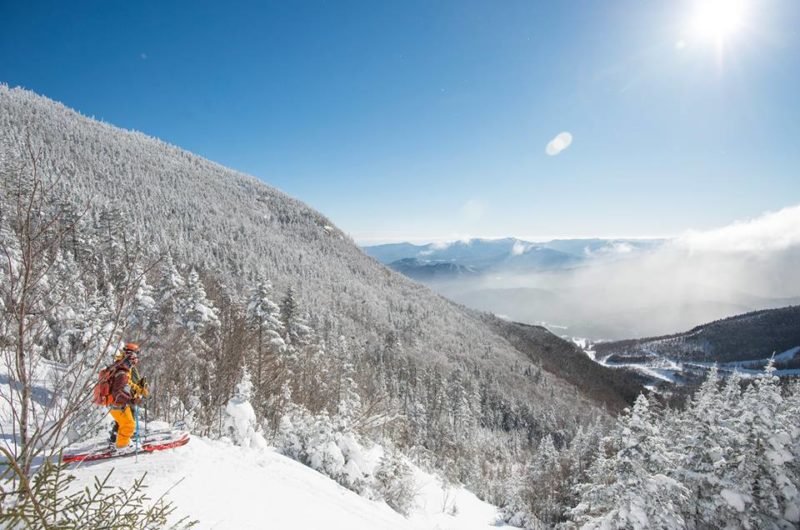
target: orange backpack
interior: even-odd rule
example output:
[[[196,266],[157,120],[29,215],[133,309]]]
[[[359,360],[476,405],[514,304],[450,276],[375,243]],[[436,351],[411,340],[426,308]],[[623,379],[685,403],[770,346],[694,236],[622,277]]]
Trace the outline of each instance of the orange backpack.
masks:
[[[93,395],[93,403],[102,406],[111,406],[114,402],[114,398],[111,392],[113,378],[116,370],[114,365],[113,365],[103,369],[99,372],[98,381],[95,385]]]

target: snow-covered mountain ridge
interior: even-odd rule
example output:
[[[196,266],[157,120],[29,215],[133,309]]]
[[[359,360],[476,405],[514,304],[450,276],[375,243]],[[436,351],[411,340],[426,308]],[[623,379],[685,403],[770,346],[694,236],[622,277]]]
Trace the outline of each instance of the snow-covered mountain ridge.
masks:
[[[475,238],[463,241],[417,245],[406,243],[392,243],[362,247],[367,254],[415,279],[429,279],[408,266],[410,260],[415,259],[418,267],[440,264],[451,264],[458,267],[468,267],[476,273],[493,273],[510,272],[519,273],[566,269],[580,266],[594,259],[651,251],[656,249],[665,242],[659,239],[566,239],[535,243],[516,238],[486,239]],[[455,268],[452,273],[453,278],[459,274]],[[437,280],[449,279],[441,274]]]
[[[596,343],[595,350],[602,356],[642,353],[649,352],[687,360],[725,363],[729,362],[763,358],[786,350],[800,344],[800,306],[791,306],[783,308],[765,310],[742,314],[697,326],[688,331],[665,336]]]
[[[596,432],[609,415],[593,392],[536,363],[544,351],[536,342],[519,349],[481,315],[447,300],[370,259],[326,217],[263,183],[146,136],[99,123],[28,91],[0,87],[0,179],[4,192],[0,204],[0,243],[13,254],[25,241],[25,213],[12,198],[32,193],[42,205],[35,221],[55,228],[53,243],[33,262],[15,258],[0,267],[2,278],[13,278],[22,267],[41,278],[34,293],[42,309],[36,315],[38,334],[20,339],[37,362],[60,362],[83,383],[111,360],[116,344],[133,340],[142,344],[140,369],[154,384],[146,406],[152,418],[186,422],[196,435],[230,436],[226,405],[251,374],[254,413],[245,430],[266,432],[280,450],[357,492],[372,496],[350,448],[378,443],[392,450],[389,469],[407,456],[427,469],[435,469],[500,507],[509,504],[540,445],[570,452],[572,459],[587,448],[571,444],[589,423]],[[96,413],[81,409],[64,429],[72,442],[96,433]],[[624,407],[629,400],[613,394],[601,400],[614,411]],[[2,289],[3,302],[18,307],[19,292]],[[5,311],[0,326],[11,326],[14,314]],[[247,446],[247,436],[234,441]]]
[[[120,212],[127,226],[143,235],[155,256],[170,251],[177,260],[219,275],[225,283],[242,287],[259,273],[267,274],[278,294],[292,287],[301,306],[311,311],[317,321],[333,320],[341,334],[367,346],[382,343],[388,333],[396,334],[404,352],[423,362],[436,362],[450,365],[466,359],[501,371],[519,358],[519,354],[502,338],[481,324],[478,316],[451,303],[422,286],[384,268],[365,255],[334,223],[300,202],[247,175],[236,172],[139,133],[124,131],[82,116],[60,104],[24,90],[0,87],[0,125],[3,131],[2,146],[7,158],[28,137],[44,154],[40,170],[61,176],[61,186],[79,204],[85,201]],[[508,388],[529,399],[537,396],[537,389],[520,377],[509,373],[505,382]],[[547,378],[550,385],[562,386],[556,378]],[[588,399],[580,408],[592,407]]]
[[[712,366],[717,365],[721,374],[729,374],[735,371],[744,377],[760,375],[770,359],[775,363],[776,375],[784,378],[800,375],[800,306],[789,307],[752,312],[701,325],[685,332],[665,336],[587,344],[586,349],[589,356],[604,366],[635,371],[649,379],[652,385],[673,384],[698,384],[706,375]]]
[[[558,240],[536,243],[515,239],[477,239],[425,245],[395,244],[365,247],[365,251],[402,273],[424,283],[449,299],[474,309],[491,312],[519,322],[544,325],[557,334],[588,338],[594,341],[668,335],[703,323],[749,312],[800,304],[797,275],[800,251],[789,236],[781,240],[779,225],[775,220],[797,214],[790,210],[765,215],[751,222],[763,236],[764,250],[757,246],[737,246],[738,237],[727,237],[728,246],[714,245],[717,232],[712,230],[702,236],[691,233],[665,240],[601,239]],[[718,231],[728,235],[741,224],[734,223]],[[458,267],[469,266],[475,273],[464,275]],[[773,238],[786,245],[767,243]],[[428,273],[438,266],[436,276]]]

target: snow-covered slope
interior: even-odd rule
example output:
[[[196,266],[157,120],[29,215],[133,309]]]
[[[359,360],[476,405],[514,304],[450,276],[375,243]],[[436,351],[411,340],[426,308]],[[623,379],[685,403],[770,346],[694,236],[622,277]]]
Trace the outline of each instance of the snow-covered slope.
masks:
[[[189,444],[172,450],[108,460],[70,464],[69,471],[78,479],[70,485],[74,489],[90,488],[97,477],[101,479],[112,471],[108,486],[130,487],[132,483],[146,473],[147,493],[152,500],[165,495],[176,507],[175,520],[185,516],[200,523],[197,528],[223,530],[268,529],[427,530],[481,530],[504,525],[499,521],[496,507],[481,500],[463,487],[443,485],[440,479],[412,465],[415,486],[413,507],[408,517],[399,514],[382,501],[371,500],[345,488],[326,476],[277,452],[272,448],[249,448],[235,445],[228,439],[217,440],[192,435]],[[58,398],[54,391],[63,375],[65,367],[45,361],[37,365],[33,380],[35,414],[42,415],[46,408],[57,406]],[[9,400],[13,379],[5,365],[0,362],[0,433],[13,433],[13,413]],[[13,436],[0,436],[0,444],[13,451]],[[167,429],[169,424],[152,420],[147,430]],[[375,446],[376,459],[381,457],[382,448]],[[91,446],[100,439],[77,444]],[[110,414],[102,423],[111,425],[112,421]]]
[[[336,467],[307,456],[335,441],[358,435],[368,442],[380,442],[461,483],[498,505],[507,505],[520,475],[546,436],[565,448],[583,425],[605,415],[596,398],[579,385],[534,364],[538,346],[522,352],[477,313],[449,301],[369,258],[322,214],[259,181],[146,136],[92,120],[33,93],[0,85],[0,198],[4,211],[15,211],[10,198],[27,191],[23,183],[40,173],[47,184],[43,210],[56,212],[69,234],[47,258],[60,265],[47,268],[47,307],[36,315],[48,326],[36,344],[36,361],[59,361],[70,367],[89,358],[96,368],[110,362],[109,353],[84,343],[95,329],[108,330],[108,343],[134,341],[143,344],[142,371],[152,383],[148,406],[152,415],[171,422],[178,418],[209,436],[226,436],[229,425],[218,420],[248,369],[257,373],[254,424],[297,440],[274,439],[281,450],[361,493],[351,474],[351,453],[336,446]],[[23,230],[0,215],[0,232],[14,249],[24,237]],[[262,340],[266,312],[275,325],[273,341]],[[76,442],[94,434],[88,421],[69,438]],[[133,282],[139,285],[128,308],[121,299]],[[124,334],[111,321],[117,313],[126,326]],[[276,309],[250,314],[255,304]],[[213,469],[202,479],[217,482]],[[219,482],[219,488],[235,488],[235,483]],[[2,274],[12,277],[14,263]],[[378,491],[393,504],[397,499]]]
[[[421,529],[488,529],[496,525],[496,508],[481,501],[463,488],[443,489],[439,480],[419,470],[415,474],[417,489],[416,507],[409,518],[405,518],[383,503],[364,498],[311,469],[271,450],[255,450],[235,446],[227,442],[194,437],[187,446],[171,451],[76,466],[73,471],[78,479],[75,485],[88,485],[98,475],[103,476],[113,469],[111,484],[125,486],[146,472],[150,496],[156,498],[169,490],[168,497],[178,508],[177,514],[199,520],[200,529],[318,529],[323,528],[356,530]]]
[[[363,253],[334,223],[308,206],[255,179],[139,133],[124,130],[84,117],[60,104],[27,91],[0,86],[0,159],[13,160],[27,140],[43,155],[39,170],[60,178],[63,195],[81,206],[89,201],[95,209],[106,207],[118,213],[129,228],[141,233],[153,257],[169,252],[179,261],[215,275],[224,284],[244,292],[259,273],[268,277],[279,294],[292,287],[302,309],[310,312],[316,322],[335,324],[334,333],[352,338],[352,347],[372,352],[390,336],[397,339],[398,353],[412,358],[421,365],[440,364],[446,373],[468,362],[502,381],[503,398],[528,405],[548,431],[560,427],[549,418],[581,418],[597,411],[596,403],[577,388],[545,372],[538,385],[511,368],[525,360],[507,341],[481,322],[480,316],[391,271]]]

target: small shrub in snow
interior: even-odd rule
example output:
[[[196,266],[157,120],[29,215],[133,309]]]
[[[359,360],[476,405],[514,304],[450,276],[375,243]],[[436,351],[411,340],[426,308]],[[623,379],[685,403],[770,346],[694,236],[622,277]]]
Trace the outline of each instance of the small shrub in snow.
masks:
[[[396,511],[404,515],[409,515],[414,505],[414,500],[416,493],[416,487],[411,468],[400,454],[387,452],[382,457],[375,472],[374,483],[375,492],[391,507]]]
[[[501,515],[503,520],[510,525],[528,530],[537,530],[544,527],[543,523],[532,513],[529,504],[524,501],[521,495],[514,495],[506,506],[503,507]]]
[[[357,434],[346,429],[347,422],[337,416],[332,418],[324,411],[314,415],[303,407],[291,403],[281,420],[277,442],[278,449],[284,454],[324,474],[350,490],[372,498],[385,500],[388,505],[403,515],[408,515],[414,506],[416,487],[411,467],[402,454],[393,451],[385,453],[380,446],[371,445]]]
[[[365,454],[367,451],[359,438],[355,433],[345,431],[341,423],[335,421],[324,411],[317,414],[312,414],[302,406],[290,405],[281,420],[277,445],[280,451],[284,454],[307,465],[337,481],[342,485],[361,494],[366,492],[372,473],[373,466]]]

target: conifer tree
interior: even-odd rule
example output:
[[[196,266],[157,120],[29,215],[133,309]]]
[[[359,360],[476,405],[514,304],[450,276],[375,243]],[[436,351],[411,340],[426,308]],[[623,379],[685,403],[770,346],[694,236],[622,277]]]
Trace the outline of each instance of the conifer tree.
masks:
[[[160,279],[156,291],[156,300],[161,316],[162,330],[173,321],[178,320],[184,309],[184,291],[186,283],[183,277],[175,265],[171,254],[167,253],[164,258],[162,263]]]
[[[219,320],[212,302],[208,299],[203,285],[196,270],[193,268],[190,272],[186,285],[185,292],[185,306],[183,309],[183,318],[181,324],[194,336],[201,336],[206,329],[211,328],[219,327]]]
[[[261,279],[251,292],[246,309],[248,324],[257,331],[257,347],[254,371],[255,375],[255,386],[257,393],[263,393],[264,373],[268,358],[277,359],[287,346],[283,338],[284,326],[281,320],[281,308],[272,301],[272,284],[267,280]]]
[[[361,399],[358,390],[358,386],[355,380],[355,368],[352,351],[349,347],[347,341],[344,336],[340,336],[335,343],[335,348],[333,353],[339,367],[338,374],[338,380],[336,412],[343,422],[345,428],[349,428],[360,416],[362,409]]]
[[[577,522],[587,529],[612,527],[677,529],[686,527],[681,509],[689,492],[682,484],[664,473],[672,468],[675,456],[672,450],[668,450],[650,401],[644,395],[640,395],[632,408],[621,418],[612,438],[606,441],[608,456],[598,457],[590,471],[590,483],[580,490],[581,503],[571,512],[577,517]]]
[[[145,273],[140,265],[136,265],[133,269],[129,279],[135,286],[131,310],[128,325],[134,333],[143,333],[150,328],[155,316],[156,309],[155,292],[152,286],[149,285]]]

